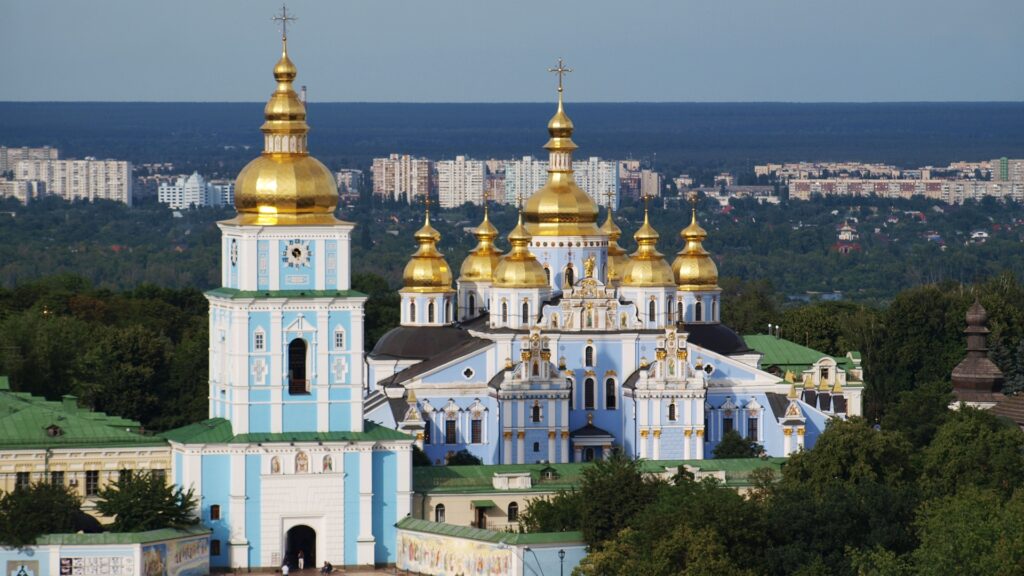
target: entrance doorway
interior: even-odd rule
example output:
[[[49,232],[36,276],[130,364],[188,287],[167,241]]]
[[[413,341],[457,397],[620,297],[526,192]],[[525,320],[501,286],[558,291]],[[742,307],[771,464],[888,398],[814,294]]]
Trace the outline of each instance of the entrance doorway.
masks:
[[[304,567],[309,568],[317,566],[316,559],[316,532],[310,527],[306,525],[299,525],[293,527],[287,531],[286,536],[285,562],[294,568],[298,568],[298,562],[300,551],[304,560]]]

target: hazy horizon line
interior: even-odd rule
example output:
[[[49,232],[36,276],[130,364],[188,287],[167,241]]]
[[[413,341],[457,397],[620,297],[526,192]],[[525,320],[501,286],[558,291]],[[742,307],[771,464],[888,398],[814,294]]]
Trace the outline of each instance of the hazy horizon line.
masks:
[[[616,101],[610,100],[575,101],[566,103],[567,108],[575,105],[636,104],[749,104],[772,105],[832,105],[837,104],[850,105],[907,104],[1024,104],[1023,100],[824,100],[812,101],[790,100],[627,100]],[[0,100],[0,105],[9,104],[251,104],[266,105],[266,100],[74,100]],[[370,105],[522,105],[522,104],[555,106],[556,102],[548,101],[402,101],[352,101],[338,100],[320,101],[312,100],[306,104],[347,104]]]

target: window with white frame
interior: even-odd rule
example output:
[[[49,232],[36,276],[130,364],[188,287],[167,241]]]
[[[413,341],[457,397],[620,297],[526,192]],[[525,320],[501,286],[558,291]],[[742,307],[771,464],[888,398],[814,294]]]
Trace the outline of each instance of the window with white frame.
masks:
[[[265,351],[265,333],[261,330],[257,330],[253,336],[253,346],[255,351]]]
[[[336,350],[345,350],[345,332],[341,327],[337,327],[334,333],[334,346]]]

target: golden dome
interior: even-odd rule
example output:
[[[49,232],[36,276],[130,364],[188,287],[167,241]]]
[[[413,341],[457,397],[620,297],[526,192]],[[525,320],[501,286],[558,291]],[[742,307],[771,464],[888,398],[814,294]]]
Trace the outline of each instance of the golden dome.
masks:
[[[425,223],[414,235],[419,247],[405,267],[403,274],[403,288],[400,292],[451,292],[452,273],[442,254],[438,251],[436,244],[441,237],[440,233],[430,225],[429,204],[425,213]]]
[[[674,286],[672,270],[656,247],[660,235],[649,223],[648,211],[645,204],[645,215],[643,224],[633,236],[638,245],[637,251],[630,256],[630,261],[622,268],[622,282],[623,286],[644,287]]]
[[[600,229],[609,236],[607,255],[607,282],[620,281],[625,267],[630,261],[628,254],[618,243],[618,239],[622,236],[622,230],[617,226],[613,220],[613,210],[609,204],[606,220]]]
[[[528,247],[532,238],[524,226],[522,213],[520,213],[517,226],[509,233],[508,238],[512,248],[508,254],[502,257],[494,272],[494,285],[502,287],[523,288],[544,288],[548,286],[549,282],[543,266],[536,259]]]
[[[685,243],[683,248],[677,255],[672,267],[676,283],[681,290],[718,290],[718,272],[717,267],[710,255],[703,247],[702,242],[707,236],[707,232],[697,224],[696,209],[696,203],[694,198],[692,209],[692,217],[690,225],[683,229],[680,234],[683,238]]]
[[[564,111],[561,86],[558,93],[558,109],[547,125],[550,137],[545,147],[549,152],[548,182],[527,200],[524,211],[527,229],[532,236],[559,236],[602,235],[596,224],[598,209],[596,204],[574,181],[572,166],[572,153],[577,147],[571,138],[574,128],[571,120]]]
[[[463,261],[460,272],[460,280],[489,282],[493,281],[495,271],[501,258],[502,252],[494,246],[494,240],[499,233],[489,220],[488,209],[485,202],[483,220],[474,233],[478,240],[478,244]]]
[[[273,225],[278,224],[331,224],[339,221],[333,216],[339,198],[333,174],[320,162],[308,154],[307,139],[308,130],[305,107],[292,87],[297,71],[287,52],[287,44],[284,38],[282,56],[273,69],[277,87],[264,108],[265,122],[260,128],[264,135],[264,150],[261,156],[251,161],[238,175],[235,186],[235,205],[238,212],[237,222],[245,224]]]

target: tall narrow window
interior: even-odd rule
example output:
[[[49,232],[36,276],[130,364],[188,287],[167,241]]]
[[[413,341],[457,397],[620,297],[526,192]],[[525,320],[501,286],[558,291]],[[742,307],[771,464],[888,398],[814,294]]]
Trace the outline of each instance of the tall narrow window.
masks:
[[[435,516],[434,521],[437,523],[445,523],[445,506],[442,504],[438,504],[435,506],[434,515]]]
[[[585,347],[585,354],[584,363],[586,367],[590,367],[594,366],[594,347],[589,345]]]
[[[611,378],[606,379],[605,388],[606,398],[605,407],[608,409],[616,409],[617,405],[617,398],[615,380]]]
[[[344,350],[345,346],[345,333],[340,327],[335,330],[334,337],[334,344],[336,350]]]
[[[424,434],[424,440],[423,438],[424,445],[430,445],[432,440],[432,430],[433,426],[431,420],[428,418],[425,422],[423,434]]]
[[[433,301],[429,301],[427,309],[427,323],[435,323],[435,304]]]
[[[524,301],[522,304],[522,311],[521,309],[522,316],[522,320],[521,320],[524,325],[528,324],[530,320],[529,307],[529,303]]]
[[[85,473],[85,490],[86,496],[93,496],[99,493],[99,471],[95,470],[87,470]]]
[[[309,388],[307,379],[306,366],[307,346],[305,341],[301,338],[296,338],[289,343],[288,352],[288,368],[289,394],[309,394]]]
[[[507,512],[507,518],[509,522],[514,522],[518,521],[519,506],[516,502],[512,502],[508,505]]]
[[[501,319],[502,323],[508,323],[508,306],[507,302],[503,301],[501,305]]]
[[[734,421],[732,417],[723,417],[723,435],[730,432],[734,430]]]
[[[650,300],[648,307],[648,321],[653,323],[656,319],[656,303],[654,300]]]
[[[210,520],[220,520],[220,505],[215,504],[210,506],[209,512]]]
[[[476,444],[482,444],[482,419],[476,418],[471,421],[471,443]]]
[[[570,409],[575,409],[574,402],[573,403],[574,397],[574,383],[571,378],[567,378],[566,381],[569,392],[568,403]]]
[[[538,402],[535,402],[531,409],[531,421],[537,423],[541,422],[542,418],[541,408]]]
[[[456,444],[456,420],[445,420],[445,444]]]
[[[702,315],[702,304],[701,300],[697,300],[695,304],[695,308],[694,319],[695,322],[699,322],[703,321]]]
[[[676,404],[673,402],[668,405],[668,421],[676,421],[678,416],[677,415],[677,409]]]
[[[476,308],[476,304],[475,295],[471,293],[468,297],[468,316],[470,317],[475,316]]]
[[[666,307],[667,321],[670,322],[672,321],[673,312],[674,308],[673,304],[673,300],[671,297],[666,300]]]
[[[547,285],[548,284],[549,286],[551,282],[551,273],[550,268],[546,267],[544,268]]]
[[[718,301],[717,303],[717,298],[713,298],[711,304],[711,309],[709,319],[709,321],[715,322],[718,315],[717,307]]]
[[[684,309],[684,303],[681,299],[677,304],[677,318],[679,322],[685,322]]]
[[[586,447],[583,452],[583,462],[592,462],[594,459],[594,449],[590,447]]]
[[[27,488],[30,484],[30,472],[16,472],[16,478],[15,487],[16,489]]]
[[[749,417],[747,423],[747,436],[748,440],[753,441],[759,441],[758,426],[758,417]]]
[[[261,351],[265,350],[265,334],[261,331],[256,331],[253,336],[253,346],[255,351]]]
[[[572,287],[574,284],[574,269],[571,264],[566,267],[564,275],[565,275],[565,287]]]
[[[410,302],[409,309],[409,320],[412,324],[417,322],[416,313],[416,306],[415,302]]]
[[[584,409],[590,410],[594,409],[595,393],[594,386],[595,388],[595,381],[591,378],[586,378],[584,385]]]
[[[218,539],[212,539],[210,542],[210,555],[217,556],[221,555],[221,541]]]

